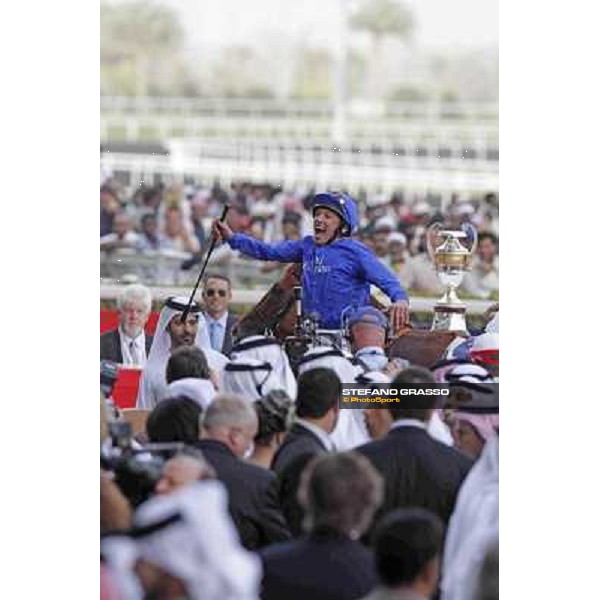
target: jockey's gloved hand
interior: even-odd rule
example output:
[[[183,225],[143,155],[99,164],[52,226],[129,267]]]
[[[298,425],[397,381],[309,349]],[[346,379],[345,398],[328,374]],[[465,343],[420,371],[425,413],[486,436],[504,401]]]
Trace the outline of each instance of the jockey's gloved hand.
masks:
[[[410,318],[409,308],[409,304],[407,300],[402,300],[392,303],[389,307],[389,320],[393,334],[398,333],[404,327],[408,326]]]
[[[217,219],[215,219],[212,224],[211,229],[212,234],[215,238],[218,243],[224,241],[228,241],[232,237],[234,233],[227,223],[221,221]]]

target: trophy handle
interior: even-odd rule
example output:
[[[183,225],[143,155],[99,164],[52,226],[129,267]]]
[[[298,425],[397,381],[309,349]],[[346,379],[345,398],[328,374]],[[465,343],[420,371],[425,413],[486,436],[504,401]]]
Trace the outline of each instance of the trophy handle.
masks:
[[[461,228],[465,233],[467,237],[467,241],[471,243],[467,246],[470,253],[470,257],[469,261],[471,262],[475,253],[477,249],[478,243],[478,233],[476,228],[472,223],[467,222],[462,223]]]
[[[433,223],[427,228],[426,233],[426,238],[427,248],[428,254],[432,262],[435,264],[435,251],[437,244],[438,233],[443,227],[442,223],[438,221]]]

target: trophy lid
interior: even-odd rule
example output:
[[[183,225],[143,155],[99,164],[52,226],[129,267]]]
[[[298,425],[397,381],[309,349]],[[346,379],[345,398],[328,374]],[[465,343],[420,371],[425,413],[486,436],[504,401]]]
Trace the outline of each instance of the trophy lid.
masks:
[[[447,237],[460,238],[467,238],[467,233],[461,230],[439,230],[438,235]]]

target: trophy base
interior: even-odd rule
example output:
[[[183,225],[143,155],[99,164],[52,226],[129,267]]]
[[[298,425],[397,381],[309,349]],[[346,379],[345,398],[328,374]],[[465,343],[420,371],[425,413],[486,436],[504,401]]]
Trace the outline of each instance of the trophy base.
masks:
[[[455,332],[464,335],[468,335],[468,330],[466,324],[466,307],[462,306],[452,306],[436,305],[434,308],[434,316],[431,331],[444,331]]]

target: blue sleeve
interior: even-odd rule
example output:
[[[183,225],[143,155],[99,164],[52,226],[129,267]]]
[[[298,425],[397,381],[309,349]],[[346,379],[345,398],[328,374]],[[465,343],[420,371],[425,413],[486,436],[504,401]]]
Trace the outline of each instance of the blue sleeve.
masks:
[[[229,244],[232,249],[238,250],[244,254],[260,260],[269,260],[283,262],[302,262],[303,254],[303,240],[291,241],[287,241],[271,244],[260,241],[244,234],[235,233],[229,240]]]
[[[389,269],[365,246],[357,244],[357,255],[368,282],[375,285],[387,294],[393,303],[402,299],[408,301],[408,294],[401,285],[396,275]]]

